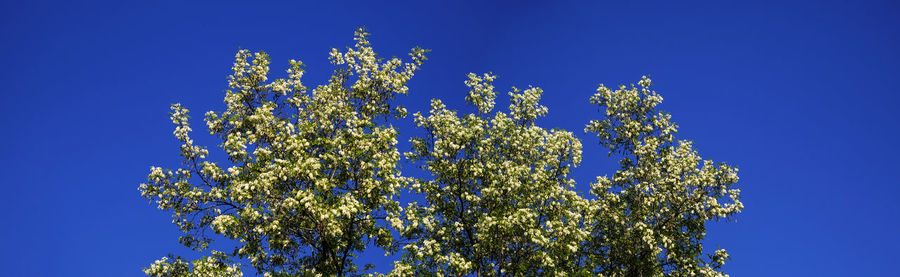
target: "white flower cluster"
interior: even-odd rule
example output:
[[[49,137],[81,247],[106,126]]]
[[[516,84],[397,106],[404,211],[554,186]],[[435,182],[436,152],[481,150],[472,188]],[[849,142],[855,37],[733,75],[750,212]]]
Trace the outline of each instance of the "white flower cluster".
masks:
[[[239,264],[229,264],[226,255],[220,252],[213,251],[212,255],[196,260],[190,263],[179,257],[164,257],[156,261],[147,268],[143,270],[146,275],[158,277],[182,276],[201,277],[239,277],[244,276],[242,272]]]
[[[476,106],[477,110],[481,113],[485,114],[490,112],[493,108],[495,103],[494,100],[496,96],[492,82],[497,76],[487,73],[480,77],[472,72],[467,75],[468,79],[464,82],[470,89],[469,93],[466,98],[467,102]]]

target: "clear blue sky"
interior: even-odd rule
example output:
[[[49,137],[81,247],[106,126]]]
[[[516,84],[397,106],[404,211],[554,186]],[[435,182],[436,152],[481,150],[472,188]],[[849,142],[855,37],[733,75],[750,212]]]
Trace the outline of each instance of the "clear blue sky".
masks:
[[[415,45],[434,50],[421,72],[410,82],[411,94],[400,99],[412,111],[423,110],[429,98],[442,98],[452,107],[464,110],[465,73],[491,71],[499,75],[498,88],[542,86],[550,115],[540,124],[574,131],[584,140],[586,157],[574,176],[582,188],[594,175],[611,174],[610,162],[591,136],[581,133],[585,122],[600,115],[587,101],[598,84],[634,83],[644,74],[650,75],[665,100],[662,106],[680,125],[682,138],[694,139],[703,157],[738,165],[746,210],[733,222],[711,224],[708,246],[728,248],[733,259],[725,269],[734,276],[885,276],[895,274],[900,246],[898,186],[898,93],[900,89],[900,5],[887,1],[738,1],[734,4],[670,1],[617,4],[498,2],[469,1],[451,4],[344,2],[317,4],[249,2],[190,4],[143,1],[139,4],[6,1],[0,4],[0,84],[2,196],[0,276],[138,276],[140,268],[168,253],[187,255],[189,250],[179,246],[169,215],[140,197],[137,188],[153,165],[178,166],[177,146],[167,114],[170,103],[180,102],[195,112],[197,134],[202,134],[201,112],[223,109],[222,98],[234,53],[239,47],[270,52],[274,72],[283,72],[289,58],[299,58],[309,65],[305,84],[321,84],[332,70],[326,59],[329,48],[349,46],[354,28],[367,26],[377,51],[386,56],[402,56]],[[364,255],[376,263],[388,261],[380,255]],[[198,137],[200,144],[217,145],[207,137]],[[414,132],[402,126],[403,138]]]

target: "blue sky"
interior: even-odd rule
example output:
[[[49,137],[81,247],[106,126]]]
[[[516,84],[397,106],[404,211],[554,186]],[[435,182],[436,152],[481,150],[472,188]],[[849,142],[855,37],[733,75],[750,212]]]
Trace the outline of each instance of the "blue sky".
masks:
[[[202,130],[200,113],[223,108],[222,99],[233,56],[239,47],[271,53],[273,72],[283,72],[289,59],[299,58],[307,64],[306,84],[321,84],[331,72],[326,53],[332,47],[349,47],[355,27],[367,26],[377,52],[384,56],[403,56],[413,45],[431,49],[430,59],[410,83],[411,93],[399,100],[412,111],[425,110],[429,98],[441,98],[451,107],[470,112],[464,103],[466,72],[495,72],[498,88],[541,86],[550,113],[541,126],[570,129],[583,139],[586,157],[574,176],[582,188],[597,175],[612,174],[612,164],[593,137],[582,132],[585,122],[600,115],[587,101],[600,82],[610,86],[637,82],[641,75],[650,75],[665,100],[661,108],[673,114],[682,138],[693,139],[703,157],[739,166],[745,211],[732,222],[711,224],[707,248],[726,247],[734,259],[725,268],[733,276],[886,276],[900,255],[898,184],[898,118],[895,114],[900,88],[900,6],[888,1],[743,1],[734,3],[681,1],[612,3],[592,2],[493,2],[469,1],[440,3],[336,1],[326,4],[259,2],[160,3],[4,1],[0,6],[0,48],[3,54],[0,72],[0,122],[2,209],[0,276],[138,276],[141,268],[166,253],[190,254],[176,242],[178,234],[167,213],[157,210],[136,191],[151,166],[177,167],[177,146],[167,114],[170,103],[181,102],[195,113],[197,130]],[[362,256],[378,264],[389,260],[375,253]],[[416,133],[407,125],[399,124],[402,139]],[[216,145],[209,137],[198,137],[199,144]]]

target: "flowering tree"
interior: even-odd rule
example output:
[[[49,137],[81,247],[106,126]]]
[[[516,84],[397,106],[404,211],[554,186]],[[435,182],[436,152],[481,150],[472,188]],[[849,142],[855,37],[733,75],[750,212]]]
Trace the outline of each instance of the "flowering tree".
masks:
[[[330,60],[337,68],[327,83],[310,90],[301,83],[303,63],[291,60],[287,78],[268,81],[269,57],[263,52],[238,51],[225,98],[226,110],[206,113],[205,121],[210,133],[222,141],[220,145],[226,156],[217,162],[209,158],[209,151],[191,140],[188,110],[179,104],[171,105],[175,136],[181,143],[182,168],[171,169],[152,167],[146,183],[140,185],[141,194],[172,214],[174,223],[182,230],[181,244],[209,254],[192,262],[172,255],[157,260],[144,270],[150,276],[241,276],[244,268],[266,276],[318,276],[355,275],[368,271],[370,265],[357,265],[355,257],[370,244],[400,255],[389,275],[568,276],[722,276],[721,268],[729,255],[722,249],[706,253],[702,247],[708,221],[729,218],[742,210],[735,168],[700,158],[690,141],[676,140],[677,128],[670,115],[656,109],[662,100],[645,76],[637,85],[612,90],[601,85],[590,101],[601,108],[602,118],[589,122],[584,131],[596,134],[610,156],[619,158],[620,169],[610,177],[598,177],[588,192],[579,192],[569,175],[582,159],[581,141],[569,131],[540,128],[535,121],[549,112],[540,102],[541,88],[511,89],[507,112],[495,111],[494,74],[468,74],[466,100],[476,112],[460,116],[435,98],[427,116],[416,112],[414,122],[426,135],[411,139],[412,150],[405,155],[430,175],[418,180],[400,175],[397,131],[388,122],[406,117],[406,109],[394,103],[397,96],[409,92],[406,84],[425,60],[425,50],[414,48],[408,61],[377,58],[363,29],[355,32],[355,45],[342,52],[332,48]],[[403,210],[398,195],[403,189],[423,198],[422,202],[411,201]],[[234,249],[209,249],[214,238],[234,240]]]
[[[549,131],[535,125],[534,120],[547,113],[547,108],[538,103],[542,93],[541,88],[530,88],[523,91],[514,88],[510,95],[509,113],[491,113],[496,93],[492,84],[495,76],[469,74],[466,85],[471,89],[466,99],[478,112],[459,117],[439,100],[432,100],[430,116],[414,115],[417,125],[425,129],[428,136],[413,139],[413,152],[407,154],[413,159],[424,162],[423,168],[430,172],[434,179],[413,183],[414,191],[425,195],[426,204],[409,204],[402,220],[396,218],[392,222],[404,239],[410,240],[402,260],[397,262],[393,273],[399,275],[512,275],[517,276],[547,274],[561,275],[574,269],[575,261],[572,257],[587,234],[580,226],[583,210],[588,203],[574,191],[574,181],[567,178],[570,169],[581,161],[581,143],[572,133],[560,130]]]
[[[588,228],[592,237],[585,241],[582,253],[590,270],[603,276],[724,276],[719,270],[729,256],[721,249],[704,258],[701,243],[706,233],[705,223],[710,220],[730,217],[744,208],[739,199],[740,190],[732,187],[738,182],[737,170],[725,164],[716,164],[699,156],[690,141],[676,141],[677,125],[671,121],[671,115],[658,111],[656,107],[663,98],[650,89],[651,79],[644,76],[637,87],[622,87],[614,91],[601,85],[590,101],[605,110],[604,119],[590,122],[584,131],[596,133],[602,146],[608,148],[611,154],[621,154],[620,169],[610,178],[598,177],[590,192],[594,197]]]
[[[186,234],[179,239],[184,245],[197,250],[207,249],[211,240],[208,230],[238,242],[237,248],[227,252],[212,251],[212,256],[190,263],[176,257],[160,259],[144,271],[153,276],[202,276],[241,275],[238,266],[230,264],[229,256],[247,259],[256,271],[273,276],[305,274],[344,275],[359,271],[353,257],[369,243],[389,249],[394,245],[388,226],[382,222],[386,215],[400,209],[394,194],[408,181],[399,172],[396,130],[383,122],[389,118],[400,118],[406,115],[405,109],[392,103],[395,97],[408,91],[406,84],[425,59],[424,50],[416,48],[409,55],[413,61],[405,63],[396,58],[386,60],[377,58],[363,29],[355,33],[356,45],[344,52],[332,49],[330,61],[339,67],[327,83],[308,92],[300,80],[303,73],[302,62],[292,60],[287,71],[289,77],[268,82],[269,57],[261,52],[251,55],[246,49],[237,53],[225,100],[228,108],[222,112],[207,112],[205,120],[211,133],[221,139],[230,166],[225,167],[208,159],[208,149],[194,144],[189,135],[188,110],[178,104],[173,105],[171,117],[176,126],[174,134],[182,142],[181,151],[184,167],[170,171],[153,166],[148,177],[149,182],[140,186],[142,196],[157,201],[159,209],[172,211],[173,221]]]

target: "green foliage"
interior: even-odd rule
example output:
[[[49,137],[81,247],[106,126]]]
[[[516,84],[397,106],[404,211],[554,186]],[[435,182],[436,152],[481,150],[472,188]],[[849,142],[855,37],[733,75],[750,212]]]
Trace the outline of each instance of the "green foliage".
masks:
[[[660,276],[720,276],[728,255],[723,249],[705,253],[702,244],[708,221],[729,218],[743,209],[737,188],[737,169],[700,158],[690,141],[676,140],[677,128],[670,115],[656,109],[663,99],[651,89],[646,76],[635,86],[611,90],[601,85],[590,101],[602,109],[600,119],[591,121],[584,130],[595,134],[610,156],[619,158],[620,168],[611,177],[599,176],[589,192],[578,192],[569,175],[582,159],[582,143],[572,132],[539,127],[535,121],[549,112],[540,102],[541,88],[511,89],[507,112],[495,111],[494,75],[468,74],[466,101],[475,108],[475,113],[459,115],[434,98],[429,114],[414,113],[414,122],[426,135],[410,139],[413,148],[405,156],[431,175],[417,180],[401,175],[396,129],[388,123],[405,118],[407,110],[393,102],[397,96],[409,92],[406,84],[426,59],[424,49],[412,49],[409,62],[377,57],[363,29],[355,33],[355,45],[342,52],[332,48],[330,59],[336,68],[328,82],[311,90],[302,84],[303,63],[292,60],[285,79],[268,80],[269,57],[264,53],[237,52],[223,111],[206,113],[205,121],[210,133],[219,139],[227,161],[223,166],[209,159],[209,150],[192,142],[187,108],[173,104],[171,116],[181,148],[182,168],[170,169],[152,167],[146,183],[140,186],[141,194],[172,214],[174,222],[184,234],[179,241],[187,247],[210,254],[193,262],[172,256],[162,258],[143,270],[150,276],[242,276],[241,268],[269,276],[327,276],[364,274],[372,265],[357,265],[356,256],[370,244],[400,255],[389,275],[454,275],[526,276],[539,275]],[[213,238],[231,239],[238,246],[223,252],[209,249]],[[424,197],[424,203],[412,202],[402,209],[398,195],[405,190]]]

